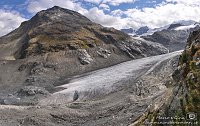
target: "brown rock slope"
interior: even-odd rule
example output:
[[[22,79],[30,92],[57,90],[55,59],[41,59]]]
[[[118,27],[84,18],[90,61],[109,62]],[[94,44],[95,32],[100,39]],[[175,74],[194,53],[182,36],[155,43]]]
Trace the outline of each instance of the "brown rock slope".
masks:
[[[40,12],[28,21],[22,23],[20,27],[8,34],[0,38],[0,88],[1,92],[9,90],[16,90],[16,88],[27,85],[43,87],[49,90],[56,85],[62,84],[68,81],[68,77],[97,69],[110,66],[128,60],[148,56],[166,53],[168,50],[161,45],[141,40],[137,40],[132,38],[126,34],[113,28],[106,28],[98,24],[92,22],[87,18],[76,12],[55,6],[55,7]]]
[[[170,96],[168,100],[161,108],[161,109],[155,112],[150,113],[147,120],[153,122],[158,122],[170,124],[171,121],[173,124],[182,125],[199,125],[200,123],[200,30],[195,31],[191,32],[189,38],[188,38],[186,47],[179,59],[179,65],[178,67],[173,74],[173,78],[174,80],[173,85],[169,85],[169,89],[172,89],[173,92],[168,96]]]

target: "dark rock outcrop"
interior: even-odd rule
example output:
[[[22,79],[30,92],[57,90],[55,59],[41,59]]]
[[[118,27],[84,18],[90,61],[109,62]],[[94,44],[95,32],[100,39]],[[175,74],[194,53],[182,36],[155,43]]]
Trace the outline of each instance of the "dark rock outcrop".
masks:
[[[33,96],[39,94],[44,95],[48,95],[49,93],[49,92],[45,90],[45,89],[41,87],[30,86],[26,86],[22,88],[17,92],[18,96],[24,96],[22,97],[27,96]]]
[[[178,23],[175,23],[171,24],[168,28],[168,30],[173,30],[178,27],[180,26],[184,26],[182,24]]]
[[[181,115],[187,115],[192,113],[196,114],[194,119],[186,118],[193,122],[197,121],[199,124],[200,120],[199,116],[200,114],[200,105],[199,107],[200,101],[200,68],[198,65],[198,63],[200,59],[200,30],[198,30],[191,33],[187,41],[187,45],[179,60],[179,69],[177,69],[177,72],[173,74],[175,81],[175,87],[174,92],[177,94],[172,96],[173,98],[169,105],[170,105],[168,110],[165,112],[170,115],[177,116],[177,113]]]
[[[129,33],[133,33],[135,31],[131,28],[127,28],[129,29],[121,29],[122,32],[129,34]]]
[[[136,32],[135,31],[136,35],[141,35],[148,32],[149,30],[150,29],[146,26],[139,28]]]
[[[170,122],[177,123],[177,124],[181,122],[182,123],[181,125],[185,124],[198,125],[200,122],[200,117],[199,119],[200,111],[200,105],[199,107],[200,101],[200,68],[198,65],[198,63],[200,59],[200,30],[198,30],[191,33],[187,41],[187,45],[185,49],[179,59],[179,65],[173,74],[173,84],[171,85],[172,91],[169,98],[166,103],[162,106],[160,110],[155,112],[150,116],[153,117],[151,121],[160,122]],[[167,117],[171,117],[167,119],[161,119]],[[179,118],[180,119],[175,119],[175,118]]]

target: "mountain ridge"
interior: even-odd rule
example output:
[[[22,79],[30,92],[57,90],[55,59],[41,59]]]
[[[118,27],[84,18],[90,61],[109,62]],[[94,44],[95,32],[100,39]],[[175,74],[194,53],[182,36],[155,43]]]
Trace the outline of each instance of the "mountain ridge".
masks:
[[[131,28],[123,29],[120,30],[128,34],[133,35],[137,35],[142,36],[151,35],[156,32],[158,32],[164,30],[175,30],[175,28],[177,28],[181,26],[186,26],[195,25],[195,26],[199,25],[199,22],[198,22],[191,20],[179,20],[181,21],[176,21],[172,23],[161,27],[155,28],[150,28],[147,26],[143,26],[136,29]],[[138,33],[139,31],[139,35]]]
[[[77,12],[58,7],[55,7],[41,11],[28,21],[22,23],[21,26],[12,32],[0,38],[0,72],[4,74],[0,75],[1,84],[0,87],[5,87],[5,90],[19,88],[23,85],[33,85],[50,89],[55,86],[66,82],[66,78],[76,75],[106,67],[130,60],[149,56],[167,53],[168,51],[165,47],[159,44],[152,43],[145,40],[137,40],[126,34],[113,28],[107,28],[93,22],[88,19]],[[8,73],[2,72],[7,70],[9,69]]]

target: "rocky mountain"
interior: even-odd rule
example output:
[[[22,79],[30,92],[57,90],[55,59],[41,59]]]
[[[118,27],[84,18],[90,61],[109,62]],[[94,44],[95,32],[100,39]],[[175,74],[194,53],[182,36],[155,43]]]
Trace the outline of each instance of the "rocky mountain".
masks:
[[[151,35],[143,36],[141,37],[145,39],[145,40],[152,41],[158,43],[160,43],[166,47],[170,50],[170,52],[178,50],[180,50],[184,49],[189,33],[188,31],[184,31],[168,30],[164,30],[156,32]]]
[[[23,89],[22,92],[28,92],[34,90],[33,92],[38,92],[41,94],[48,94],[44,91],[40,92],[40,91],[44,89],[49,91],[56,86],[68,82],[69,77],[90,71],[106,67],[129,60],[148,56],[162,54],[168,51],[164,46],[143,40],[137,40],[124,33],[113,28],[107,28],[93,22],[77,12],[55,6],[55,7],[40,12],[28,21],[22,23],[20,27],[8,34],[0,38],[0,88],[1,92],[5,91],[3,97],[11,91],[9,90],[20,90],[24,86],[34,86],[32,87]]]
[[[191,32],[199,28],[199,25],[195,25],[192,27],[183,28],[183,27],[187,27],[180,24],[171,24],[168,29],[166,29],[159,31],[156,32],[151,35],[143,36],[141,37],[144,38],[146,40],[151,41],[162,44],[163,45],[169,49],[170,51],[171,52],[184,49],[184,48],[186,44],[187,39],[189,36],[190,32]]]
[[[131,28],[127,28],[129,29],[121,29],[122,32],[129,34],[131,34],[135,32],[136,31]]]
[[[1,55],[0,59],[6,59],[11,56],[14,59],[22,59],[27,57],[41,55],[50,52],[56,52],[67,49],[72,50],[85,49],[103,45],[104,44],[108,44],[115,41],[122,41],[127,40],[131,37],[121,32],[111,28],[105,28],[99,25],[92,22],[88,19],[80,14],[76,12],[68,10],[58,7],[54,7],[44,11],[42,11],[37,14],[29,21],[22,23],[20,27],[14,31],[0,39],[1,43]],[[11,50],[9,44],[13,43],[12,49]]]
[[[184,26],[180,23],[174,23],[172,24],[168,27],[168,30],[172,30],[178,27]]]
[[[143,26],[145,27],[140,27],[139,29],[135,30],[132,28],[125,29],[121,29],[122,32],[132,35],[142,35],[146,33],[150,30],[147,26]]]
[[[136,32],[135,31],[136,35],[141,35],[147,33],[150,29],[146,26],[142,27],[140,27]]]
[[[197,22],[190,20],[183,20],[175,22],[174,22],[171,24],[166,25],[162,27],[154,28],[153,29],[148,27],[149,26],[145,26],[138,28],[140,29],[135,29],[131,28],[127,29],[121,29],[121,31],[130,35],[144,36],[151,35],[156,32],[159,32],[165,30],[174,30],[179,31],[184,30],[186,31],[196,27],[199,26],[199,22]]]

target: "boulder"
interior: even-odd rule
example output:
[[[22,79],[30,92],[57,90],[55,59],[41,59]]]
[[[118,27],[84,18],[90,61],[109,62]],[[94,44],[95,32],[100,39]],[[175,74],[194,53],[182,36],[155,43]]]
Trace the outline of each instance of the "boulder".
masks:
[[[79,55],[78,59],[79,59],[81,64],[84,65],[91,64],[89,63],[93,61],[93,60],[86,50],[84,49],[79,49],[78,52],[79,50]]]
[[[12,95],[8,95],[3,101],[4,104],[7,105],[15,105],[19,103],[20,102],[20,98],[11,94]]]
[[[99,50],[97,52],[98,55],[104,58],[108,58],[110,56],[111,52],[108,50],[104,49],[100,47],[99,46]]]
[[[42,87],[30,86],[26,86],[22,88],[18,91],[18,96],[33,96],[38,94],[47,95],[50,93]]]

